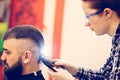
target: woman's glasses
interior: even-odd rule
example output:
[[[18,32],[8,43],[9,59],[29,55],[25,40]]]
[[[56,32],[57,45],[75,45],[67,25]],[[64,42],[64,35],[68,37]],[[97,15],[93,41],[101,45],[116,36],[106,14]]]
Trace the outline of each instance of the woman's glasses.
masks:
[[[103,9],[98,10],[97,12],[86,15],[85,14],[85,18],[89,19],[91,16],[99,14],[103,12]]]

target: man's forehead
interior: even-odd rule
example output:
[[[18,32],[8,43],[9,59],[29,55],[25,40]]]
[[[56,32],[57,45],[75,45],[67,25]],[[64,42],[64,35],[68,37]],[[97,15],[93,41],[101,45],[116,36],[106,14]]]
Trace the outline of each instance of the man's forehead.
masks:
[[[33,43],[35,42],[30,39],[26,38],[15,39],[17,38],[10,38],[12,39],[8,39],[4,41],[3,46],[5,48],[10,48],[10,47],[18,49],[24,49],[22,48],[26,49],[28,48],[35,47],[36,46],[37,48],[37,44]]]
[[[13,47],[11,46],[23,45],[27,44],[28,46],[31,42],[31,40],[27,39],[20,39],[10,38],[12,39],[8,39],[3,42],[3,47],[6,46],[10,46]],[[28,45],[28,43],[29,43],[29,44]]]

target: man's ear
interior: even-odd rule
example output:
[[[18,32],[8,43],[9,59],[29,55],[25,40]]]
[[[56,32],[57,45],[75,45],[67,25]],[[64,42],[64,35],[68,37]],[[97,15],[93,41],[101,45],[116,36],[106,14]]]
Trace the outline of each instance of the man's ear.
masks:
[[[29,51],[25,51],[23,54],[23,63],[27,64],[28,63],[31,61],[32,57],[32,53]]]
[[[111,17],[113,13],[113,11],[109,8],[105,8],[103,12],[104,12],[104,16],[109,17],[107,18],[111,18]]]

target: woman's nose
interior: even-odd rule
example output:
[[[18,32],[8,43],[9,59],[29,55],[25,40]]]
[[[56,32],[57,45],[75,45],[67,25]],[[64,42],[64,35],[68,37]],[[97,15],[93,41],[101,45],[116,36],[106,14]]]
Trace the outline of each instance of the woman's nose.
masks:
[[[86,27],[90,26],[90,24],[88,19],[85,19],[85,26],[88,26]]]
[[[90,23],[89,22],[85,22],[85,26],[88,26],[86,27],[90,26]]]

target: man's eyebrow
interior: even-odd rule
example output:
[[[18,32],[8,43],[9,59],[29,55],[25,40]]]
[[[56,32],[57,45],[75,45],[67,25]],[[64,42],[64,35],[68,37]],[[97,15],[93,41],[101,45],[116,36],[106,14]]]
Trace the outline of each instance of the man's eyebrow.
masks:
[[[10,50],[3,48],[3,50],[8,51]]]
[[[3,52],[4,51],[8,53],[11,53],[11,51],[5,48],[3,48]]]

